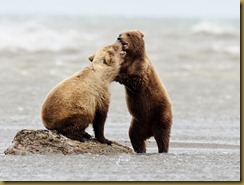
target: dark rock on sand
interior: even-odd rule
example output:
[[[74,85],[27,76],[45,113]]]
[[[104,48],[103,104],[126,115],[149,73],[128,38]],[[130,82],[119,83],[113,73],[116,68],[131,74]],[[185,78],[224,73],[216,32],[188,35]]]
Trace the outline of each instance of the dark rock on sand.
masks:
[[[100,154],[108,154],[129,153],[134,153],[132,149],[115,142],[112,142],[112,145],[102,144],[95,139],[88,140],[83,142],[72,140],[60,134],[55,131],[45,130],[22,130],[17,133],[12,142],[12,144],[9,148],[4,151],[5,154],[19,155],[34,154],[51,154],[55,153],[72,154],[81,154],[85,153]]]

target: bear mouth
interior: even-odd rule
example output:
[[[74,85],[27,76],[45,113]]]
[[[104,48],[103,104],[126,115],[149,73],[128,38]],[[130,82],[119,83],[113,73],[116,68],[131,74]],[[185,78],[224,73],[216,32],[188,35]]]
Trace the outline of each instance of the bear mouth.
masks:
[[[120,53],[120,54],[123,59],[126,55],[126,52],[122,50]]]
[[[121,42],[122,46],[122,48],[123,50],[128,49],[128,43],[124,42]]]
[[[120,36],[117,40],[118,41],[122,44],[122,49],[124,50],[128,49],[128,43],[124,42]]]

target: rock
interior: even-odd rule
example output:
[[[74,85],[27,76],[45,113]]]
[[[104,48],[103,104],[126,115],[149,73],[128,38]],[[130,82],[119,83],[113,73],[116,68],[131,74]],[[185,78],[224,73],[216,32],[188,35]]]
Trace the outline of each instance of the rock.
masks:
[[[51,154],[55,153],[72,154],[82,154],[86,153],[99,154],[111,154],[126,153],[130,153],[130,154],[134,153],[132,149],[126,146],[124,146],[116,142],[112,142],[112,145],[102,144],[95,139],[88,140],[84,142],[76,141],[77,140],[72,140],[60,134],[55,131],[45,130],[21,130],[15,136],[11,146],[3,152],[7,155],[9,154],[16,155],[39,154]]]

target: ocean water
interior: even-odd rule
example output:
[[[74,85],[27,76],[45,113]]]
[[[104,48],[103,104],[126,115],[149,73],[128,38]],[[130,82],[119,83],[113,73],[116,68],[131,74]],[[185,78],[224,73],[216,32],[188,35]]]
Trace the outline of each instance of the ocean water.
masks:
[[[115,180],[180,181],[196,181],[201,180],[240,181],[240,23],[239,19],[214,19],[152,18],[93,17],[71,16],[6,16],[0,15],[0,22],[0,142],[0,180],[46,180],[53,181],[57,180],[84,181]],[[147,154],[141,155],[94,155],[90,154],[71,156],[55,155],[5,156],[3,152],[10,144],[17,131],[24,129],[44,129],[40,117],[40,107],[45,97],[54,85],[86,66],[90,64],[88,57],[102,47],[114,43],[120,32],[133,29],[141,30],[145,35],[146,50],[167,90],[171,98],[173,111],[173,124],[169,154],[157,154],[157,147],[153,137],[147,141]],[[105,137],[131,147],[128,135],[130,120],[125,101],[124,87],[113,81],[111,85],[111,102],[108,116],[105,126]],[[93,134],[92,127],[88,127],[88,133]]]

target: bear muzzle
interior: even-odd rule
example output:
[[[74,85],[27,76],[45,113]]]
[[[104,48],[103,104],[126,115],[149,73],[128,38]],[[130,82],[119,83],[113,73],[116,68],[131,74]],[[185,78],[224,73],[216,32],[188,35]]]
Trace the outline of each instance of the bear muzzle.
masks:
[[[128,48],[128,43],[124,42],[122,38],[123,37],[118,37],[117,40],[118,41],[122,44],[122,49],[124,50]]]

